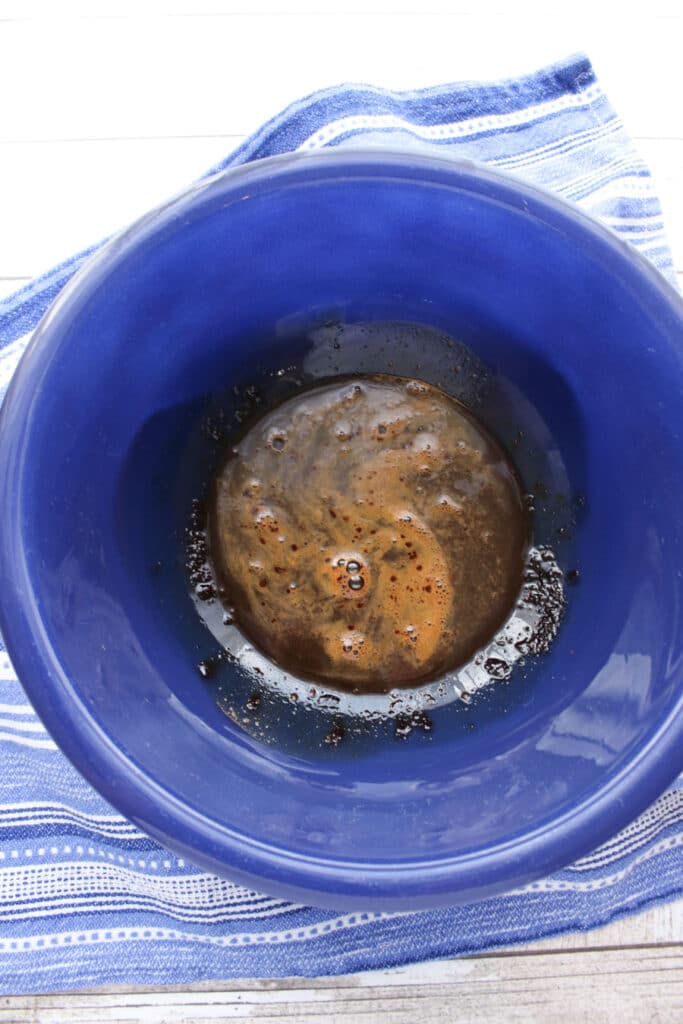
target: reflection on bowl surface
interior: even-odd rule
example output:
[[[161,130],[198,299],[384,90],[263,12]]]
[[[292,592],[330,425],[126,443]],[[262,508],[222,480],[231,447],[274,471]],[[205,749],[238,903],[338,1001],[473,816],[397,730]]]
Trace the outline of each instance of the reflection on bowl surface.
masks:
[[[6,470],[0,493],[0,623],[13,661],[31,699],[65,752],[103,794],[137,824],[198,863],[282,896],[338,907],[418,908],[484,897],[551,871],[591,848],[638,813],[683,768],[683,634],[681,630],[683,459],[679,422],[683,385],[681,300],[639,257],[573,208],[491,171],[415,155],[340,152],[257,162],[193,188],[113,242],[68,287],[36,333],[2,408],[0,460]],[[465,402],[512,454],[525,489],[535,495],[534,544],[553,547],[563,571],[580,575],[555,644],[504,684],[483,688],[469,705],[449,700],[433,708],[430,730],[416,729],[400,743],[388,732],[354,743],[321,741],[330,733],[330,712],[284,698],[274,713],[254,698],[248,668],[228,660],[206,681],[195,668],[217,645],[188,596],[182,554],[190,497],[199,493],[208,473],[198,430],[220,395],[235,394],[235,414],[256,377],[282,389],[301,368],[311,379],[377,373],[419,378]],[[469,371],[460,391],[448,342],[454,339],[486,380]],[[364,344],[373,323],[392,344]],[[343,331],[345,343],[335,350],[329,331]],[[267,721],[262,734],[239,719]]]

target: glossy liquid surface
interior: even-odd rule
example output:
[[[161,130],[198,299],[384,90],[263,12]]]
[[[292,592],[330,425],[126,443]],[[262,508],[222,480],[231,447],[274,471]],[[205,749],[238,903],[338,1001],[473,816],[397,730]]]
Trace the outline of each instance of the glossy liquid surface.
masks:
[[[509,615],[520,592],[529,536],[529,520],[513,466],[502,448],[465,407],[438,389],[420,381],[380,375],[335,382],[298,394],[259,419],[239,442],[216,476],[209,514],[211,556],[226,602],[249,639],[289,672],[359,693],[384,692],[394,687],[412,687],[466,662],[493,636]]]

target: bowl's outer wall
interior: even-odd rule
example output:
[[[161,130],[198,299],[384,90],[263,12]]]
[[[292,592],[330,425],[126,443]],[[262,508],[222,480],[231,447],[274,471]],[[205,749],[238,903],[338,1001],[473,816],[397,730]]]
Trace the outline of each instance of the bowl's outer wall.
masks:
[[[3,407],[0,434],[0,463],[5,467],[0,500],[0,621],[12,659],[34,705],[66,753],[111,802],[152,834],[198,863],[294,899],[338,906],[423,907],[480,897],[551,871],[594,846],[640,811],[683,767],[681,750],[683,450],[679,431],[683,386],[681,305],[671,289],[625,247],[573,209],[496,174],[446,161],[345,152],[328,156],[268,161],[213,179],[144,220],[102,252],[67,290],[36,333]],[[383,744],[359,758],[351,745],[293,756],[250,739],[222,715],[197,673],[191,645],[202,641],[200,622],[179,615],[187,610],[180,565],[170,564],[161,592],[149,581],[153,542],[140,523],[159,522],[159,537],[171,528],[173,459],[206,395],[287,353],[292,338],[332,315],[350,320],[401,319],[431,324],[468,343],[487,364],[497,367],[532,400],[554,436],[574,487],[588,499],[574,542],[581,578],[559,639],[541,664],[464,731],[446,709],[428,740]]]

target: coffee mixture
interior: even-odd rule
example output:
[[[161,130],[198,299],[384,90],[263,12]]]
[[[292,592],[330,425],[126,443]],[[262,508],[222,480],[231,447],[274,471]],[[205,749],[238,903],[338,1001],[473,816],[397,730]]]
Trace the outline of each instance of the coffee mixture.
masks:
[[[502,448],[465,407],[438,389],[420,381],[380,375],[333,382],[299,394],[260,418],[238,443],[216,476],[208,517],[211,556],[224,601],[248,638],[288,672],[360,694],[418,685],[466,662],[493,636],[509,616],[520,592],[529,539],[529,518],[513,466]]]

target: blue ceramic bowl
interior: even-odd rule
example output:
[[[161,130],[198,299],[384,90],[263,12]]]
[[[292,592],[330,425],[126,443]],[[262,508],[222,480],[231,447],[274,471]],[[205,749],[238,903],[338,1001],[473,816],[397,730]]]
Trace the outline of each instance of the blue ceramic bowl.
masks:
[[[683,310],[680,298],[639,256],[577,210],[507,177],[467,164],[412,155],[340,151],[257,162],[195,186],[121,235],[96,256],[63,293],[37,331],[4,404],[0,426],[0,624],[18,674],[46,726],[75,765],[115,807],[154,837],[198,864],[286,898],[342,908],[423,908],[485,897],[557,869],[600,843],[646,807],[683,767],[683,442]],[[178,548],[194,464],[183,461],[201,410],[222,387],[305,360],[307,340],[327,320],[415,322],[437,328],[465,343],[527,401],[545,432],[547,466],[561,466],[573,495],[586,495],[566,562],[581,568],[559,637],[547,656],[475,705],[438,708],[431,735],[333,747],[262,742],[225,717],[195,666],[211,641],[188,597]],[[236,668],[225,668],[221,687],[240,686]]]

